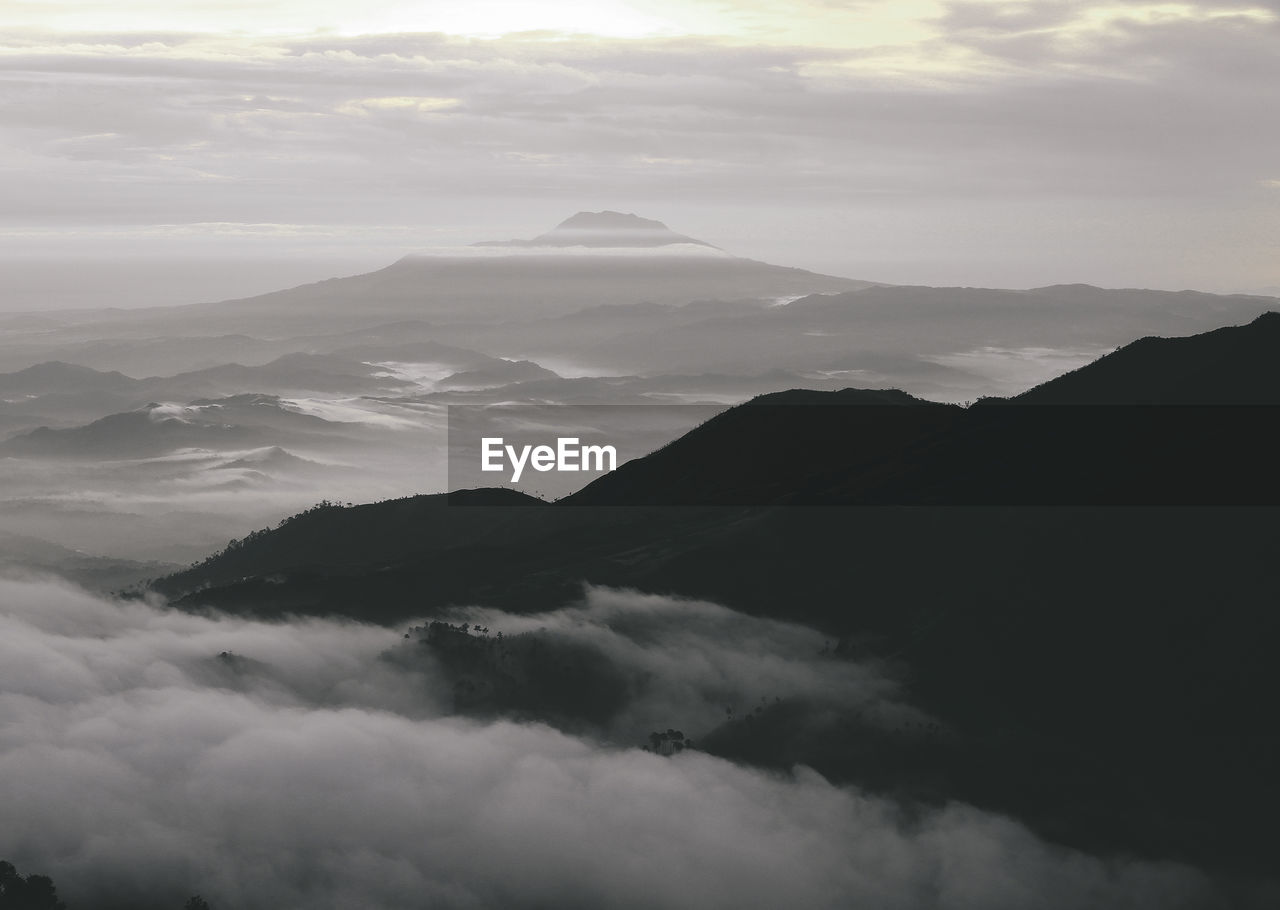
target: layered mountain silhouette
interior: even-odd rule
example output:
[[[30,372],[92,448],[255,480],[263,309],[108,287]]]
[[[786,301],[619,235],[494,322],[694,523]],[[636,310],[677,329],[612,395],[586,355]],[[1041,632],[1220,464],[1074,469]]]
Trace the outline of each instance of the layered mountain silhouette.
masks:
[[[1228,405],[1280,405],[1280,312],[1266,312],[1246,326],[1230,326],[1194,336],[1178,338],[1147,337],[1134,342],[1096,361],[1015,397],[1014,401],[1025,404]]]
[[[1169,377],[1182,376],[1225,342],[1252,353],[1234,366],[1239,375],[1263,375],[1280,351],[1279,315],[1268,314],[1248,324],[1185,339],[1145,340],[1125,347],[1090,367],[1044,384],[1026,397],[1047,396],[1055,406],[1023,405],[1021,397],[964,408],[924,401],[895,390],[789,391],[763,395],[720,414],[654,453],[627,463],[553,505],[513,491],[442,494],[327,513],[310,521],[333,523],[332,547],[345,546],[346,535],[336,530],[349,521],[462,513],[467,505],[536,505],[535,523],[569,527],[591,526],[594,510],[616,516],[641,506],[697,519],[733,508],[857,505],[1080,506],[1084,505],[1241,506],[1280,502],[1280,490],[1267,445],[1278,411],[1269,404],[1213,407],[1184,403],[1175,387],[1162,396],[1166,406],[1133,405],[1126,389],[1081,405],[1053,394],[1098,368],[1123,376],[1148,375],[1151,349],[1168,342],[1181,356],[1162,361]],[[265,536],[257,555],[243,550],[227,572],[215,558],[189,576],[177,576],[164,586],[170,594],[283,567],[272,562],[274,536]],[[421,551],[422,535],[392,520],[388,540],[374,548],[387,565]],[[296,550],[298,564],[331,565],[337,554],[326,551],[325,532]],[[1266,385],[1239,390],[1239,398],[1253,403],[1280,400],[1280,377],[1273,375]],[[591,545],[608,549],[611,539],[627,539],[628,522]],[[524,532],[517,526],[501,526],[518,540]],[[1227,381],[1214,394],[1231,396]]]
[[[515,383],[529,382],[548,379],[554,380],[559,378],[556,373],[526,359],[516,361],[501,361],[491,366],[456,372],[441,380],[438,384],[441,388],[460,389],[490,388]]]
[[[611,212],[581,212],[533,240],[483,243],[466,249],[409,255],[385,268],[370,273],[324,281],[245,299],[119,314],[115,320],[134,325],[159,325],[180,315],[185,331],[279,334],[296,329],[298,318],[307,317],[315,331],[342,332],[377,321],[424,319],[444,323],[521,320],[560,315],[603,304],[665,303],[682,305],[698,299],[758,300],[847,291],[871,286],[875,282],[830,276],[738,257],[668,229],[664,224],[634,215]]]
[[[67,548],[36,537],[16,534],[0,530],[0,571],[19,573],[33,570],[70,579],[77,584],[90,590],[106,592],[130,585],[173,571],[177,568],[174,564],[154,561],[141,562],[88,554]]]
[[[936,489],[981,491],[998,475],[1043,476],[1043,490],[1071,491],[1080,458],[1094,451],[1094,466],[1164,463],[1185,489],[1212,490],[1219,471],[1230,468],[1263,491],[1273,490],[1268,460],[1239,450],[1230,435],[1151,451],[1153,426],[1136,433],[1072,414],[1183,414],[1188,392],[1177,377],[1202,374],[1225,338],[1245,363],[1223,364],[1216,397],[1230,395],[1230,376],[1265,376],[1277,353],[1271,315],[1249,325],[1168,345],[1144,340],[1106,358],[1116,377],[1145,377],[1141,392],[1168,404],[1133,406],[1133,388],[1090,384],[1088,404],[1074,406],[1049,383],[1038,390],[1055,405],[991,404],[966,409],[929,403],[893,391],[783,392],[728,411],[651,456],[588,487],[575,500],[593,508],[549,503],[509,490],[460,491],[353,507],[325,504],[243,540],[154,586],[178,605],[264,614],[340,614],[390,624],[464,604],[533,612],[573,601],[584,582],[708,599],[754,614],[816,625],[832,637],[835,660],[854,655],[899,676],[912,703],[938,720],[947,735],[865,736],[857,718],[785,698],[745,722],[692,733],[710,752],[781,769],[804,763],[830,778],[933,803],[958,800],[1011,814],[1050,840],[1095,851],[1192,862],[1211,870],[1269,874],[1271,831],[1280,800],[1272,781],[1280,740],[1268,723],[1280,671],[1272,653],[1280,621],[1272,605],[1280,571],[1269,550],[1277,509],[1254,505],[1129,507],[832,507],[889,483],[933,479]],[[1035,461],[1021,465],[1009,427],[1033,435]],[[759,504],[662,505],[701,492],[701,501],[741,503],[744,490]],[[1243,401],[1271,401],[1277,387],[1239,389]],[[1191,412],[1270,413],[1263,407],[1197,408]],[[1087,369],[1056,381],[1061,389],[1090,377]],[[717,480],[708,466],[742,463]],[[810,444],[840,444],[814,458]],[[1102,425],[1104,435],[1069,438]],[[1010,415],[1043,414],[1024,425]]]
[[[1266,306],[1259,297],[1128,289],[1105,289],[1083,285],[1055,286],[1023,290],[879,285],[835,294],[819,293],[779,306],[660,311],[615,313],[619,329],[608,335],[595,324],[584,328],[561,322],[543,338],[540,326],[522,328],[528,352],[563,356],[572,350],[577,360],[631,370],[686,372],[694,370],[741,371],[749,367],[818,370],[857,368],[888,376],[896,384],[918,376],[929,383],[913,386],[916,395],[931,387],[965,387],[967,373],[991,362],[1026,362],[1062,354],[1083,354],[1088,360],[1144,334],[1188,335],[1255,318]],[[1007,389],[1012,394],[1048,377],[1051,372]]]
[[[642,505],[1008,505],[1280,505],[1280,478],[1273,469],[1268,441],[1275,435],[1280,409],[1270,406],[1211,407],[1044,406],[872,408],[849,403],[842,392],[807,392],[766,395],[716,418],[655,454],[631,461],[558,502],[559,506]],[[799,404],[793,399],[817,397],[828,399]]]
[[[1266,313],[1251,323],[1186,338],[1144,339],[1010,400],[989,399],[972,408],[931,404],[895,391],[789,392],[763,396],[720,415],[660,451],[628,463],[560,502],[565,505],[767,505],[771,504],[988,505],[1280,505],[1280,475],[1269,465],[1269,441],[1280,417],[1280,313]]]
[[[1255,317],[1267,301],[1258,297],[1061,285],[1030,289],[894,287],[756,262],[696,242],[643,217],[586,211],[523,246],[469,247],[407,257],[380,270],[240,300],[176,307],[62,314],[42,331],[15,329],[0,336],[0,359],[12,370],[54,360],[137,377],[167,376],[236,364],[256,368],[287,354],[328,354],[364,362],[450,363],[456,371],[496,365],[498,358],[531,361],[559,372],[563,363],[579,376],[800,373],[825,389],[830,378],[845,386],[902,388],[920,397],[953,401],[1016,393],[1144,334],[1186,335]],[[105,404],[97,387],[80,399],[45,409],[0,402],[0,424],[20,428],[41,422],[64,426],[179,393],[146,390],[136,399]],[[243,391],[285,392],[295,387],[248,375],[204,395]],[[541,242],[580,229],[596,237],[591,246]],[[24,320],[0,317],[4,325],[24,326]]]
[[[101,391],[127,391],[136,386],[137,380],[116,371],[105,372],[79,365],[56,361],[48,361],[13,372],[0,374],[0,399],[32,398],[43,395],[78,392],[88,387]]]
[[[215,399],[198,399],[187,405],[151,403],[135,410],[109,415],[81,426],[60,429],[43,426],[0,442],[0,456],[92,459],[152,457],[188,447],[215,450],[258,448],[281,444],[304,444],[323,445],[340,439],[345,429],[324,419],[288,408],[276,396],[247,394]]]

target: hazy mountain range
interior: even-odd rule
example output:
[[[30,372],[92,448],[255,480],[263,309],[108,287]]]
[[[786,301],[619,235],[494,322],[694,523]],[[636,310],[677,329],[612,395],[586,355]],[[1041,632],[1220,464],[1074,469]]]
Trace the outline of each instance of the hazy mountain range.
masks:
[[[916,908],[942,901],[997,906],[1272,907],[1280,888],[1274,874],[1276,623],[1274,415],[1280,396],[1280,319],[1273,298],[1060,286],[1027,290],[895,287],[746,261],[635,215],[581,212],[542,236],[405,259],[379,271],[238,301],[136,311],[61,312],[0,318],[0,674],[12,723],[3,724],[19,868],[50,874],[76,907],[160,909],[199,889],[232,906],[301,905],[276,894],[316,893],[366,907],[388,888],[420,902],[414,863],[484,864],[468,881],[519,879],[542,844],[557,855],[617,837],[617,857],[643,842],[677,865],[729,845],[733,883],[769,858],[797,875],[766,899],[756,878],[745,901],[841,906],[849,895]],[[591,410],[625,416],[636,458],[553,502],[510,488],[449,489],[448,448],[461,433],[456,404],[542,430],[546,413],[569,413],[578,434],[607,427]],[[519,848],[493,852],[512,830]]]
[[[782,389],[897,388],[922,399],[950,402],[1015,395],[1146,334],[1184,335],[1254,318],[1274,302],[1265,298],[1062,286],[1022,291],[884,286],[745,260],[635,215],[585,211],[535,239],[406,258],[381,270],[238,301],[139,310],[58,312],[0,317],[0,445],[10,468],[0,480],[1,526],[15,533],[54,534],[59,545],[91,549],[101,527],[115,521],[114,555],[186,560],[226,539],[246,519],[277,519],[322,498],[361,500],[445,489],[442,441],[447,406],[462,404],[698,404],[724,407]],[[265,447],[279,448],[299,461],[233,478],[224,465]],[[149,525],[158,510],[185,516],[192,536],[157,550]],[[72,484],[50,458],[79,460]]]
[[[897,391],[781,392],[739,406],[553,506],[512,490],[478,490],[347,507],[329,505],[292,518],[154,585],[180,605],[262,615],[335,613],[390,624],[428,611],[534,613],[571,601],[581,583],[697,597],[770,619],[811,624],[830,637],[835,653],[892,667],[908,698],[933,721],[886,732],[857,708],[787,697],[736,718],[683,734],[715,754],[768,767],[808,764],[829,777],[927,804],[957,798],[1017,817],[1045,837],[1078,848],[1180,861],[1246,878],[1270,875],[1266,831],[1277,810],[1268,770],[1280,756],[1274,732],[1258,727],[1280,682],[1268,651],[1280,629],[1264,592],[1280,581],[1267,551],[1276,490],[1266,444],[1279,394],[1280,314],[1267,314],[1248,324],[1181,339],[1144,339],[1015,399],[962,408],[926,402]],[[443,649],[461,713],[530,716],[564,726],[606,721],[627,702],[583,702],[571,693],[615,686],[612,657],[556,653],[556,638],[544,641],[551,666],[511,644],[521,678],[543,680],[513,689],[487,662],[487,649],[435,636],[422,644]],[[889,467],[925,490],[940,470],[953,492],[968,484],[967,507],[842,507]],[[1083,507],[1081,474],[1098,490],[1097,470],[1120,472],[1111,494],[1131,493],[1142,469],[1157,480],[1152,508]],[[1054,506],[992,504],[983,462],[1064,497]],[[1004,419],[1034,413],[1038,432],[1057,430],[1057,449],[1041,439],[1023,466]],[[1220,432],[1194,439],[1204,401],[1213,401],[1220,429],[1255,433],[1253,453]],[[1142,423],[1141,413],[1167,415],[1189,435],[1180,447]],[[1066,438],[1091,425],[1110,432],[1076,447]],[[544,675],[567,660],[576,670],[572,685]]]
[[[484,508],[477,518],[467,506],[539,507],[524,517],[540,530],[542,523],[590,524],[595,511],[617,516],[615,507],[787,507],[868,504],[1236,506],[1277,502],[1279,493],[1265,444],[1280,398],[1275,352],[1280,351],[1280,313],[1268,313],[1246,326],[1230,327],[1182,339],[1143,339],[1013,399],[989,399],[968,408],[923,401],[896,390],[788,391],[766,394],[720,414],[658,450],[621,466],[553,505],[514,490],[455,492],[319,513],[255,540],[254,545],[212,560],[162,583],[167,594],[199,588],[210,599],[209,586],[225,579],[250,584],[253,577],[303,568],[312,573],[337,560],[328,548],[356,538],[369,548],[370,565],[413,567],[402,560],[448,542],[455,557],[468,536],[441,526],[411,530],[400,522],[434,522],[440,513],[469,527],[484,528]],[[316,523],[366,521],[382,527],[309,540],[303,547],[284,542]],[[514,525],[501,524],[504,533],[537,551]],[[1187,374],[1206,376],[1204,386],[1185,386]],[[278,539],[294,555],[274,561]],[[701,521],[706,508],[674,509]],[[1248,437],[1253,446],[1239,445],[1226,431]],[[554,550],[585,558],[577,548],[560,547]],[[1203,370],[1217,363],[1223,367],[1210,379]],[[1027,489],[992,485],[995,477]],[[271,596],[287,596],[287,584]],[[1242,378],[1261,382],[1238,387]]]

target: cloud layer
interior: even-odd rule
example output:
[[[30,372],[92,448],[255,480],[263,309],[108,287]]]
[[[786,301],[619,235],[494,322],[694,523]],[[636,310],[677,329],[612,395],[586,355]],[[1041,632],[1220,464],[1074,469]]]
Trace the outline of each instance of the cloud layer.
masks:
[[[1216,900],[1203,875],[1173,865],[1106,861],[1047,846],[1011,821],[959,805],[921,812],[831,785],[808,770],[777,778],[694,752],[668,758],[596,743],[535,724],[477,723],[441,715],[440,682],[425,663],[413,671],[378,656],[400,639],[386,629],[316,621],[275,625],[162,611],[143,604],[105,602],[52,582],[8,580],[0,582],[0,799],[6,808],[0,853],[24,870],[50,873],[72,906],[171,906],[198,890],[216,906],[244,908],[440,907],[842,907],[863,903],[885,908],[1206,907]],[[695,606],[688,626],[668,634],[681,604],[615,592],[593,592],[586,603],[546,618],[550,625],[603,643],[624,661],[660,670],[669,683],[657,696],[700,691],[713,676],[734,687],[753,663],[771,685],[806,685],[791,656],[813,644],[803,630],[730,617],[709,605]],[[735,665],[724,633],[745,634]],[[867,675],[854,673],[843,684],[866,692]],[[703,649],[709,658],[699,667],[689,657]]]
[[[37,31],[25,20],[0,43],[1,184],[7,201],[2,228],[24,253],[158,250],[173,255],[213,249],[247,255],[353,255],[538,233],[579,207],[637,210],[738,253],[899,281],[936,282],[947,275],[1004,286],[1074,280],[1166,286],[1246,287],[1279,281],[1263,239],[1275,229],[1277,118],[1266,116],[1279,74],[1280,19],[1271,3],[1083,4],[983,2],[925,5],[735,2],[709,18],[653,8],[685,31],[630,37],[538,33],[475,38],[383,16],[363,31],[289,36],[267,26],[237,36],[197,16],[186,30]],[[319,26],[327,10],[293,20]]]

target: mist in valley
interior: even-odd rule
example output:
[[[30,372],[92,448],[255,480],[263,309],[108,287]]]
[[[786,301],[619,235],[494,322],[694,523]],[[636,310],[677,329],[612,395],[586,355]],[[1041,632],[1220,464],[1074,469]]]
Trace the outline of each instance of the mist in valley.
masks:
[[[1055,831],[1052,815],[989,792],[988,775],[946,771],[982,760],[987,741],[914,704],[911,655],[785,617],[831,615],[829,608],[776,602],[758,617],[661,586],[649,591],[590,586],[600,564],[579,561],[599,543],[568,528],[550,591],[588,584],[580,598],[510,590],[498,607],[465,598],[416,612],[412,591],[414,541],[407,535],[393,553],[327,541],[342,587],[310,611],[305,554],[240,580],[317,616],[280,615],[273,596],[234,594],[232,613],[204,607],[200,585],[172,605],[156,592],[245,552],[272,559],[274,534],[316,511],[340,525],[346,507],[431,493],[509,485],[546,509],[598,475],[529,475],[521,485],[476,469],[480,436],[617,443],[622,463],[643,458],[744,401],[784,389],[897,388],[938,403],[999,400],[1085,366],[1146,332],[1190,333],[1256,317],[1264,298],[1068,287],[1015,291],[905,287],[836,278],[741,259],[629,214],[599,212],[531,240],[403,259],[379,271],[228,303],[113,311],[51,311],[0,318],[1,461],[3,800],[19,823],[5,828],[0,854],[22,871],[50,874],[69,907],[168,907],[197,892],[217,907],[843,906],[865,900],[886,907],[1260,907],[1274,891],[1256,871],[1202,864],[1199,852],[1115,849],[1078,819]],[[497,517],[487,533],[484,509],[456,539],[444,512],[426,540],[452,586],[480,560],[526,559],[520,525]],[[638,569],[680,557],[682,519],[657,512],[640,551],[615,558]],[[366,574],[394,604],[340,603]],[[678,574],[715,589],[718,562]],[[713,517],[697,538],[744,533]],[[721,456],[750,465],[750,446]]]
[[[457,711],[450,672],[437,651],[386,627],[320,620],[267,623],[216,613],[190,614],[145,603],[107,601],[49,578],[0,582],[3,604],[0,793],[10,819],[42,820],[4,827],[0,851],[20,868],[49,872],[69,906],[165,908],[198,891],[214,906],[258,907],[583,906],[844,906],[864,899],[885,907],[1227,907],[1229,893],[1192,868],[1174,863],[1101,858],[1047,844],[1013,820],[959,804],[915,808],[828,781],[806,768],[777,774],[743,767],[692,747],[670,757],[639,748],[650,726],[677,725],[690,737],[723,721],[725,699],[747,712],[757,695],[855,704],[883,725],[903,727],[921,720],[875,666],[820,656],[821,636],[802,627],[751,619],[713,605],[600,588],[550,614],[529,619],[481,609],[452,616],[516,640],[527,633],[594,650],[611,662],[626,691],[603,726],[573,731],[515,716],[471,717]]]
[[[249,10],[186,2],[105,6],[52,0],[0,8],[0,832],[0,906],[97,910],[290,908],[759,907],[1227,909],[1275,906],[1275,729],[1274,505],[1280,498],[1263,442],[1280,396],[1274,93],[1280,13],[1273,2],[849,4],[690,0],[441,4],[264,2]],[[499,438],[511,456],[562,440],[613,449],[619,470],[483,464],[481,447]]]

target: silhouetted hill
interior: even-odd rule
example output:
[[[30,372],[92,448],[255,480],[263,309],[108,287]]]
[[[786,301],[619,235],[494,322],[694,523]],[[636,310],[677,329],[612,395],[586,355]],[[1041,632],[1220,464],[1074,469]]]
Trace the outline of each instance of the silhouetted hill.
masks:
[[[138,385],[140,381],[115,371],[101,371],[79,365],[57,361],[50,361],[31,366],[15,372],[0,374],[0,398],[21,396],[26,397],[58,393],[73,392],[89,387],[101,391],[106,390],[117,391],[128,390]]]
[[[100,458],[138,457],[158,454],[175,449],[192,446],[215,448],[261,445],[267,440],[257,429],[201,421],[195,423],[176,417],[152,416],[156,408],[105,416],[82,427],[63,429],[40,428],[8,440],[0,448],[6,454],[25,456]]]
[[[509,255],[462,258],[411,255],[374,274],[343,280],[351,285],[326,288],[324,295],[312,295],[317,308],[330,298],[360,296],[370,312],[423,312],[442,319],[488,321],[562,315],[591,305],[651,302],[681,304],[706,298],[741,299],[808,293],[827,293],[870,286],[870,282],[822,275],[800,269],[778,266],[708,250],[704,254],[668,255],[660,247],[633,254],[600,247],[591,255],[576,255],[571,248],[554,255],[528,255],[514,249]]]
[[[227,334],[202,335],[178,318],[185,307],[159,311],[171,315],[172,321],[139,330],[130,325],[123,333],[109,328],[120,322],[130,323],[146,319],[152,311],[112,311],[101,317],[101,327],[70,329],[64,339],[56,348],[58,360],[103,371],[120,371],[131,376],[147,376],[168,375],[230,363],[255,364],[264,363],[285,353],[278,342],[250,337],[242,332],[243,324],[227,323],[223,330]],[[21,348],[5,355],[8,362],[18,362],[38,356],[38,349]]]
[[[279,446],[268,446],[261,449],[253,450],[239,457],[217,466],[214,470],[225,470],[248,469],[258,471],[270,471],[277,470],[288,471],[295,474],[302,471],[317,471],[324,470],[324,466],[316,462],[296,455]]]
[[[455,370],[476,369],[499,365],[504,362],[499,358],[464,348],[439,343],[428,339],[406,340],[367,341],[335,348],[332,353],[339,356],[364,362],[400,362],[426,364],[435,364]]]
[[[746,724],[693,733],[717,754],[781,768],[806,763],[831,778],[927,801],[964,801],[1013,815],[1050,839],[1096,851],[1191,861],[1206,867],[1269,874],[1280,795],[1273,783],[1280,741],[1268,721],[1280,678],[1273,652],[1280,621],[1273,604],[1280,568],[1270,554],[1276,507],[845,507],[870,490],[990,493],[1008,478],[1063,496],[1096,466],[1134,485],[1139,470],[1182,485],[1165,497],[1215,491],[1225,471],[1272,491],[1266,444],[1250,455],[1233,445],[1231,423],[1172,445],[1160,432],[1206,429],[1184,415],[1253,411],[1249,408],[939,407],[890,390],[837,393],[785,392],[727,411],[597,488],[598,500],[631,503],[572,509],[497,489],[310,511],[155,585],[180,605],[266,613],[336,613],[385,623],[429,616],[449,605],[486,605],[527,613],[564,605],[584,582],[706,599],[748,612],[818,626],[839,642],[836,651],[890,669],[903,679],[910,700],[948,730],[946,737],[862,737],[857,716],[783,701]],[[722,501],[744,490],[768,505],[661,506],[664,487]],[[511,702],[553,719],[566,705],[527,702],[561,697],[551,688],[513,693]],[[902,423],[894,434],[872,433],[881,414]],[[1141,412],[1174,415],[1172,424],[1142,424]]]
[[[557,503],[562,506],[707,505],[1280,505],[1280,477],[1268,455],[1278,411],[1270,407],[1037,406],[1020,404],[968,408],[928,403],[897,393],[848,390],[841,392],[808,391],[763,396],[721,414],[655,453],[628,462]]]
[[[457,372],[446,377],[437,383],[438,387],[455,389],[482,388],[490,388],[520,382],[526,382],[550,379],[555,380],[560,378],[556,373],[530,361],[524,360],[501,361],[491,366]]]
[[[24,411],[45,416],[36,423],[62,428],[115,413],[135,410],[152,401],[188,401],[250,394],[303,395],[327,394],[348,397],[369,394],[384,394],[416,389],[416,383],[390,375],[382,367],[332,354],[289,353],[262,365],[227,364],[165,376],[134,379],[115,372],[108,373],[69,364],[45,364],[12,374],[0,375],[0,408]],[[468,361],[458,358],[461,363],[485,364],[482,354]]]
[[[468,516],[469,503],[540,505],[536,517],[518,516],[506,529],[516,536],[534,535],[518,563],[565,560],[590,564],[597,554],[639,546],[632,534],[668,519],[686,526],[690,541],[702,533],[714,534],[716,522],[726,514],[758,514],[758,510],[707,507],[874,505],[1180,505],[1213,506],[1280,503],[1280,492],[1268,445],[1273,409],[1241,407],[1004,406],[963,408],[921,401],[896,390],[845,390],[838,392],[798,390],[763,395],[722,413],[654,453],[626,464],[552,506],[513,491],[462,493],[362,506],[313,519],[318,534],[292,548],[273,532],[228,571],[217,558],[189,577],[174,579],[163,588],[173,594],[223,581],[277,571],[284,564],[323,573],[342,561],[369,568],[361,554],[365,545],[384,565],[428,553],[437,542],[461,549],[468,537],[447,527],[483,528],[487,519]],[[630,516],[580,550],[556,534],[594,526],[605,517]],[[1264,341],[1272,337],[1272,318],[1244,327]],[[1264,343],[1250,355],[1273,362],[1275,351]],[[408,579],[419,570],[409,561],[394,569]],[[350,561],[339,558],[339,549],[353,547]],[[503,575],[495,570],[485,584]]]
[[[1017,396],[1013,401],[1029,404],[1156,404],[1169,405],[1280,404],[1280,312],[1266,312],[1247,325],[1226,327],[1190,337],[1168,338],[1147,337],[1124,346],[1094,362]]]
[[[148,457],[190,447],[218,450],[252,448],[303,441],[321,442],[342,437],[350,428],[286,408],[276,396],[245,394],[214,399],[198,399],[187,405],[152,403],[135,410],[110,415],[81,426],[59,429],[43,426],[0,443],[0,455],[91,459]]]
[[[0,531],[0,570],[10,574],[33,572],[62,577],[91,590],[106,592],[162,576],[178,569],[174,564],[155,561],[143,562],[90,554],[67,548],[39,538]]]
[[[218,332],[234,331],[277,336],[293,333],[300,319],[309,320],[315,332],[340,333],[381,322],[429,320],[440,323],[483,323],[561,315],[591,306],[648,302],[683,304],[702,299],[741,300],[845,291],[871,286],[874,282],[831,276],[740,258],[636,216],[607,213],[580,213],[534,240],[475,246],[459,251],[409,255],[375,272],[327,280],[244,299],[115,315],[115,324],[145,326],[157,332],[177,318],[186,331]]]
[[[261,365],[226,364],[166,377],[147,377],[136,390],[154,399],[183,400],[253,394],[280,395],[318,393],[338,393],[351,396],[408,387],[412,384],[383,375],[378,377],[380,369],[352,358],[329,354],[289,353]]]
[[[801,761],[834,778],[937,800],[960,799],[1011,813],[1053,839],[1076,845],[1261,870],[1270,862],[1266,833],[1279,806],[1268,778],[1280,751],[1263,721],[1280,680],[1270,651],[1280,629],[1270,596],[1280,578],[1267,550],[1276,509],[684,508],[557,508],[496,491],[484,495],[517,503],[484,508],[451,506],[441,497],[317,509],[156,585],[183,605],[260,613],[336,613],[386,623],[427,616],[451,604],[497,606],[522,613],[555,607],[576,599],[581,581],[708,599],[750,612],[818,625],[863,659],[887,661],[907,676],[911,699],[958,733],[944,742],[888,751],[869,738],[849,754],[847,726],[827,720],[777,729],[760,748],[717,735],[709,741],[728,755],[767,763]]]
[[[795,390],[763,395],[720,414],[654,453],[626,463],[563,500],[561,505],[752,505],[823,501],[834,483],[855,473],[872,471],[927,436],[941,431],[962,415],[961,408],[922,401],[896,390],[845,390],[834,392]]]
[[[1263,308],[1261,298],[1237,295],[1063,286],[1025,290],[900,286],[876,286],[834,294],[822,292],[778,306],[711,312],[695,322],[655,312],[646,323],[632,317],[616,335],[602,338],[594,325],[591,346],[577,350],[576,362],[608,364],[616,370],[689,372],[696,371],[736,372],[774,368],[808,370],[842,367],[901,377],[926,367],[957,369],[942,382],[922,382],[911,391],[928,398],[932,387],[964,389],[964,371],[981,370],[986,362],[1034,362],[1057,355],[1081,356],[1103,351],[1146,334],[1188,335],[1256,317]],[[553,338],[525,350],[529,356],[557,352]],[[1009,391],[1017,393],[1044,378],[1043,374]]]
[[[388,572],[413,557],[429,552],[455,554],[469,547],[479,547],[487,554],[511,541],[506,532],[509,524],[520,517],[511,511],[546,505],[543,501],[509,489],[484,489],[421,496],[356,506],[325,503],[283,521],[277,528],[257,531],[201,563],[157,583],[156,590],[171,595],[264,577],[278,579],[272,586],[289,596],[288,585],[279,583],[279,577],[297,575],[295,580],[334,576],[357,581],[370,572]],[[369,616],[383,619],[405,614],[402,607],[373,608]],[[273,613],[278,605],[265,598],[257,607]],[[305,609],[300,604],[290,604],[286,609]]]

